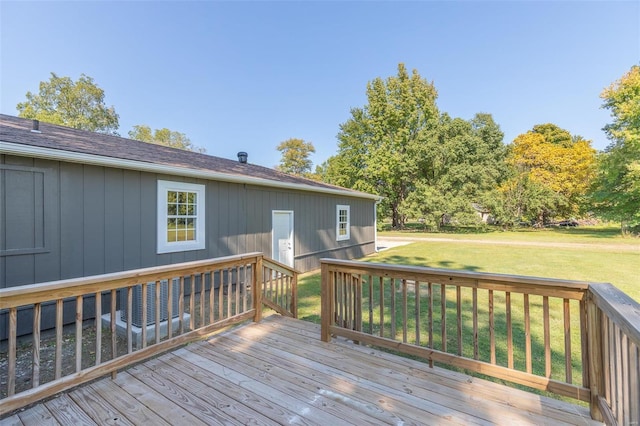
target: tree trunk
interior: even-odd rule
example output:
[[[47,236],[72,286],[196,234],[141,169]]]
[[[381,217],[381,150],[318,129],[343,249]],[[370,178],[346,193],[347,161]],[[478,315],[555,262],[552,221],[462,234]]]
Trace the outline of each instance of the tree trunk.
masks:
[[[392,225],[393,229],[398,229],[400,230],[404,228],[406,217],[399,212],[400,207],[405,197],[405,191],[406,193],[405,185],[401,184],[397,189],[397,195],[394,199],[391,204],[392,216]]]
[[[392,228],[395,229],[403,229],[404,225],[404,217],[399,213],[398,209],[398,205],[394,204],[391,206],[392,212]]]

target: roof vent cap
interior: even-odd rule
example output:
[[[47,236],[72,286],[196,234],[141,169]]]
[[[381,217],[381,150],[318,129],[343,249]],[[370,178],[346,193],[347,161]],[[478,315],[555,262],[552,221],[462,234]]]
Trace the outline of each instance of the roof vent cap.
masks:
[[[32,124],[33,122],[31,132],[37,133],[41,133],[41,131],[39,129],[39,120],[35,119],[33,119]]]
[[[245,164],[247,163],[248,156],[247,152],[238,152],[237,154],[238,160],[240,163]]]

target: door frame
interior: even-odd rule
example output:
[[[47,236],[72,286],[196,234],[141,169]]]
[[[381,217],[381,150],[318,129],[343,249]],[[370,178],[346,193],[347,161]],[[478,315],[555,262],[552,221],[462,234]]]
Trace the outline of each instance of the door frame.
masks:
[[[287,265],[293,268],[295,263],[294,226],[294,210],[272,210],[272,227],[271,231],[272,239],[271,237],[272,243],[271,247],[273,259],[285,264],[282,260],[275,258],[275,254],[278,250],[275,232],[274,231],[275,216],[278,214],[289,214],[289,225],[290,227],[289,240],[291,244],[291,265]]]

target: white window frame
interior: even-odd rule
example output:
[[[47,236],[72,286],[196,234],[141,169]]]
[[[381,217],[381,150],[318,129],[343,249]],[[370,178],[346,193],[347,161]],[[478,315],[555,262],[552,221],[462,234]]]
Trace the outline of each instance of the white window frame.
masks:
[[[157,254],[205,249],[206,245],[205,224],[205,185],[162,180],[158,180],[157,185]],[[188,192],[193,192],[197,194],[196,211],[196,224],[195,229],[196,235],[196,239],[192,241],[183,241],[171,242],[167,241],[168,229],[167,195],[169,191]]]
[[[336,241],[350,240],[350,205],[336,205]],[[341,210],[346,210],[346,222],[340,222],[340,214]],[[340,226],[342,223],[346,224],[346,235],[340,235]]]

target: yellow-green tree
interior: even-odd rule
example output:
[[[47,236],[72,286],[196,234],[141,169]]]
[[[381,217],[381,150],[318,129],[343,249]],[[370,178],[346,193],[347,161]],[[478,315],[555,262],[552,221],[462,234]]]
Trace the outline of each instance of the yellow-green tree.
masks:
[[[152,130],[148,125],[135,125],[132,130],[128,132],[130,138],[144,142],[167,146],[174,148],[203,153],[206,152],[206,148],[195,146],[185,134],[165,128]]]
[[[623,231],[628,230],[640,232],[640,66],[634,65],[622,78],[612,84],[602,92],[601,96],[604,101],[603,107],[610,110],[613,122],[603,128],[611,142],[599,160],[598,176],[593,195],[594,207],[605,218],[620,221]]]
[[[311,142],[307,142],[301,139],[296,138],[292,138],[280,143],[276,148],[282,155],[280,162],[276,169],[286,173],[301,176],[306,176],[310,174],[311,170],[312,162],[309,158],[310,154],[315,152],[315,148]]]
[[[570,133],[552,124],[537,125],[530,131],[517,137],[511,146],[507,161],[514,171],[512,178],[502,187],[505,194],[511,189],[517,188],[521,191],[529,193],[530,197],[522,199],[522,203],[518,209],[527,220],[534,220],[540,224],[553,217],[565,217],[577,215],[584,204],[585,197],[595,176],[596,152],[591,146],[591,142],[577,136],[572,137]]]
[[[36,119],[41,121],[99,133],[116,134],[119,126],[118,116],[113,106],[107,107],[104,102],[104,91],[96,84],[92,78],[83,74],[74,82],[70,77],[60,77],[52,72],[50,80],[39,83],[39,93],[26,92],[26,101],[17,104],[18,115],[23,118]]]

